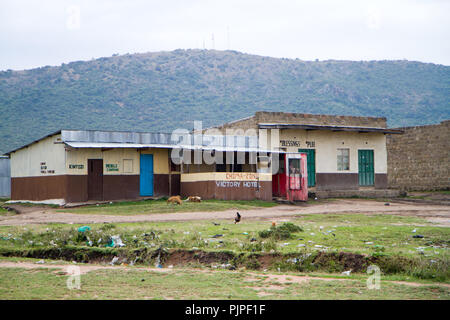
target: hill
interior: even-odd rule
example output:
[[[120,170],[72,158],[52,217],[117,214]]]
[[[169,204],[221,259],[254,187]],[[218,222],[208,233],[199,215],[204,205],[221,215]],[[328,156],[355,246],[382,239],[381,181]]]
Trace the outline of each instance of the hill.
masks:
[[[326,114],[377,116],[386,116],[390,127],[430,124],[450,118],[450,67],[441,65],[409,61],[304,61],[297,59],[283,59],[252,55],[231,51],[201,50],[177,50],[169,52],[119,55],[87,61],[77,61],[55,67],[48,66],[24,71],[0,71],[0,154],[61,128],[76,129],[131,130],[169,132],[176,128],[192,128],[193,120],[203,120],[203,128],[252,115],[258,110]]]

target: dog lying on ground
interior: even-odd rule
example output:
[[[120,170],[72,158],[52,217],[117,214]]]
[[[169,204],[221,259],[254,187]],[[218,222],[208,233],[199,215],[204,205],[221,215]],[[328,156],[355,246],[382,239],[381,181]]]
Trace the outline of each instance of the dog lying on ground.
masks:
[[[197,196],[189,196],[186,201],[193,202],[201,202],[201,197]]]
[[[167,204],[170,203],[176,204],[174,203],[176,203],[180,205],[182,204],[182,200],[181,200],[180,196],[172,196],[167,200]]]

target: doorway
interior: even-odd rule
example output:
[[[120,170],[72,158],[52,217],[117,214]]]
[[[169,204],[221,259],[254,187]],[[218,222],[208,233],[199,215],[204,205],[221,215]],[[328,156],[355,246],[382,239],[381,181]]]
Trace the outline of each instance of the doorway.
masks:
[[[88,200],[103,200],[103,159],[88,159]]]

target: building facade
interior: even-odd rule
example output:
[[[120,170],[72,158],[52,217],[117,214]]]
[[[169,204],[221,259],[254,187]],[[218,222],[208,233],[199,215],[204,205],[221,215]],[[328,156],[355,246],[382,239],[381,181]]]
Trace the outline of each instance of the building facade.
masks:
[[[271,200],[271,175],[263,170],[264,162],[257,157],[258,151],[256,137],[220,137],[195,143],[192,135],[186,134],[188,142],[173,141],[170,134],[153,133],[61,130],[8,153],[11,159],[11,200],[55,200],[59,203],[74,203],[92,200],[120,200],[177,195],[187,196],[198,195],[205,199],[215,198],[222,199],[254,199]],[[232,160],[229,164],[204,161],[213,154],[217,159],[219,153]],[[244,155],[244,163],[237,163],[238,154]],[[231,139],[237,143],[229,144]]]
[[[386,128],[386,118],[318,115],[274,112],[257,112],[254,116],[228,123],[221,126],[200,131],[175,135],[158,133],[101,131],[63,130],[53,133],[8,153],[11,159],[11,199],[37,201],[55,199],[68,203],[109,200],[137,199],[175,195],[188,196],[200,196],[205,199],[246,200],[258,199],[270,201],[275,197],[306,201],[308,191],[347,190],[385,190],[388,186],[388,170],[386,136],[401,134],[402,130]]]
[[[232,134],[238,130],[242,132],[256,132],[259,137],[259,141],[268,144],[261,147],[286,152],[299,152],[307,154],[308,177],[308,187],[311,191],[318,190],[338,190],[383,189],[388,188],[386,135],[402,134],[402,130],[386,129],[386,118],[320,115],[274,112],[257,112],[254,116],[224,124],[214,128],[210,128],[204,131],[217,130],[223,134]]]

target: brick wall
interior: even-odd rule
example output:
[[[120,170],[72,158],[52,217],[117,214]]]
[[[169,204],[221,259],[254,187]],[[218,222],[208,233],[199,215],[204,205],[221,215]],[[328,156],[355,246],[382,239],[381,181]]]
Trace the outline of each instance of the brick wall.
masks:
[[[406,132],[401,135],[387,135],[387,142],[388,168],[388,184],[389,188],[398,188],[402,190],[412,191],[429,190],[450,190],[450,177],[449,173],[450,159],[450,120],[448,120],[436,125],[421,126],[400,128]]]
[[[256,112],[253,117],[246,118],[223,124],[222,126],[215,127],[225,133],[224,129],[232,128],[235,129],[240,128],[245,130],[248,129],[258,129],[258,123],[277,123],[300,124],[327,125],[356,126],[386,128],[386,118],[382,117],[370,117],[348,116],[322,115],[296,113],[274,112],[266,112],[262,111],[260,112]]]

